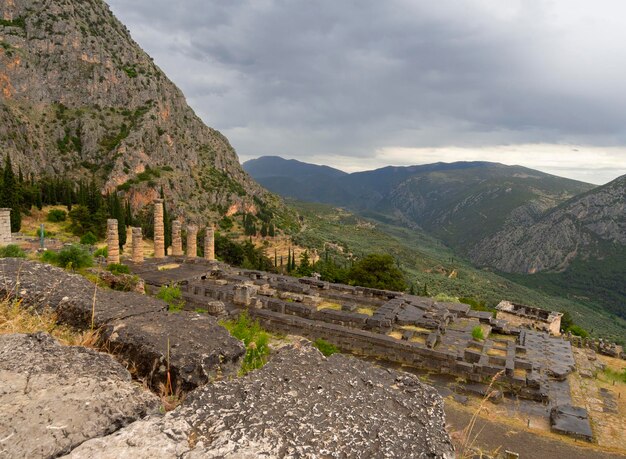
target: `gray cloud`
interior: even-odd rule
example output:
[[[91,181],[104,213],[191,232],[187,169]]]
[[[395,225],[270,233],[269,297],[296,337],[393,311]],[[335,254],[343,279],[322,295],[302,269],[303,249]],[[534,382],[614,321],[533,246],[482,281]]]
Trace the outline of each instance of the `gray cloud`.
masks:
[[[356,165],[360,158],[380,157],[380,151],[388,148],[463,147],[470,149],[519,144],[575,144],[612,147],[626,146],[626,59],[621,48],[626,39],[626,32],[621,23],[626,7],[621,0],[597,0],[592,7],[587,0],[511,0],[423,1],[405,0],[322,0],[314,2],[303,0],[187,0],[174,2],[161,0],[108,0],[114,12],[129,28],[134,38],[184,91],[191,105],[206,122],[227,135],[243,159],[268,154],[278,154],[305,160],[316,157],[353,157]]]

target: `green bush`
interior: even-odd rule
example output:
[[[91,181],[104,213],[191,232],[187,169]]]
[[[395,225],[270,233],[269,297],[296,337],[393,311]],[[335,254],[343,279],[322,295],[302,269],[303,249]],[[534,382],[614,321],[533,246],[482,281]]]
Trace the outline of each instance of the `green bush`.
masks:
[[[484,340],[484,334],[482,328],[479,326],[477,326],[472,329],[472,336],[475,340],[479,340],[480,341]]]
[[[319,338],[314,341],[314,345],[323,355],[327,357],[331,355],[339,352],[338,348],[332,344],[321,338]]]
[[[268,344],[269,340],[269,335],[261,327],[258,321],[253,320],[249,317],[248,313],[244,311],[236,320],[223,321],[219,323],[226,328],[232,335],[243,342],[247,350],[241,367],[240,374],[243,375],[255,369],[261,368],[267,361],[269,350]]]
[[[168,311],[173,312],[178,312],[182,310],[184,306],[184,300],[182,300],[182,294],[179,286],[175,284],[171,284],[167,285],[162,285],[156,295],[156,297],[165,301],[168,305]]]
[[[96,236],[90,231],[89,231],[83,235],[80,239],[80,243],[84,245],[94,245],[98,240]]]
[[[128,266],[122,264],[116,263],[112,263],[114,264],[109,264],[106,269],[112,273],[116,275],[121,274],[130,274],[130,271]]]
[[[102,258],[107,258],[108,256],[108,247],[105,246],[94,251],[93,256],[95,258],[104,257]]]
[[[26,254],[19,246],[14,244],[11,244],[0,248],[0,258],[25,258]]]
[[[79,245],[74,244],[64,248],[58,253],[51,251],[45,251],[41,257],[42,261],[49,263],[68,269],[79,269],[93,266],[94,261],[92,256],[86,248]]]
[[[569,331],[574,335],[578,336],[582,338],[586,338],[590,335],[589,334],[586,330],[581,327],[577,325],[573,325],[569,327],[568,331]]]
[[[45,238],[50,237],[54,235],[54,233],[46,230],[44,228],[44,236]],[[36,235],[39,239],[41,236],[41,227],[38,227],[36,231]]]
[[[46,219],[49,222],[61,222],[66,221],[67,216],[67,212],[63,210],[59,209],[53,209],[48,212]]]

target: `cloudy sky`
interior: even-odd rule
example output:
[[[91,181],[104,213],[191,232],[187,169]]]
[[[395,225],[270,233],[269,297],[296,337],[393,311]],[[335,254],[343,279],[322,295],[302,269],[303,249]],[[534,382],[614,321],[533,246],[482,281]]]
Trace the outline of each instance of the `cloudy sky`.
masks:
[[[190,104],[207,124],[222,131],[236,148],[242,161],[264,155],[275,155],[334,166],[349,171],[368,169],[390,164],[402,165],[461,160],[489,160],[532,167],[552,173],[600,184],[626,173],[626,2],[619,0],[242,0],[107,0],[117,17],[128,26],[134,38],[186,95]]]

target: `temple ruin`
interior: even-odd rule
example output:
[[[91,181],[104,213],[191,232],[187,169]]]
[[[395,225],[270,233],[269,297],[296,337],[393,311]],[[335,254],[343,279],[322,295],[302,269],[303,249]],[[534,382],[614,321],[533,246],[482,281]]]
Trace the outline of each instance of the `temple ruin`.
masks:
[[[506,320],[511,326],[547,332],[555,336],[560,336],[560,329],[562,313],[550,311],[534,307],[518,304],[503,300],[496,307],[497,312],[496,319]]]
[[[209,261],[215,261],[215,242],[214,227],[210,226],[206,228],[206,232],[204,242],[204,258]]]

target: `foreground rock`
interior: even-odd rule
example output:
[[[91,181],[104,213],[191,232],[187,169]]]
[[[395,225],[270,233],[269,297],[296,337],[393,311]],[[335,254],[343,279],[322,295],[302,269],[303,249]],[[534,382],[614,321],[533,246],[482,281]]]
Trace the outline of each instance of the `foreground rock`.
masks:
[[[127,367],[136,369],[137,375],[155,389],[166,380],[169,354],[170,375],[175,386],[187,391],[206,383],[218,374],[235,375],[239,367],[238,361],[246,353],[243,344],[218,325],[215,318],[191,312],[169,313],[165,302],[152,297],[131,292],[123,292],[97,288],[83,277],[46,264],[20,259],[5,258],[0,260],[0,293],[10,297],[20,298],[25,305],[41,310],[48,308],[55,312],[59,321],[80,328],[89,328],[93,317],[94,326],[102,331],[103,346],[127,362]]]
[[[206,458],[229,457],[247,458],[260,457],[411,457],[453,458],[453,449],[444,424],[443,402],[434,389],[420,383],[415,376],[380,368],[348,356],[340,355],[325,358],[309,344],[302,342],[279,351],[265,367],[243,378],[207,385],[192,392],[182,406],[165,416],[139,421],[107,437],[90,440],[71,452],[70,458],[106,458],[129,457],[137,458],[170,457]]]
[[[158,410],[159,402],[157,397],[132,381],[129,372],[110,356],[87,348],[61,346],[49,334],[39,333],[32,335],[22,334],[0,335],[0,458],[41,458],[56,457],[69,451],[86,440],[109,434],[132,422]]]

